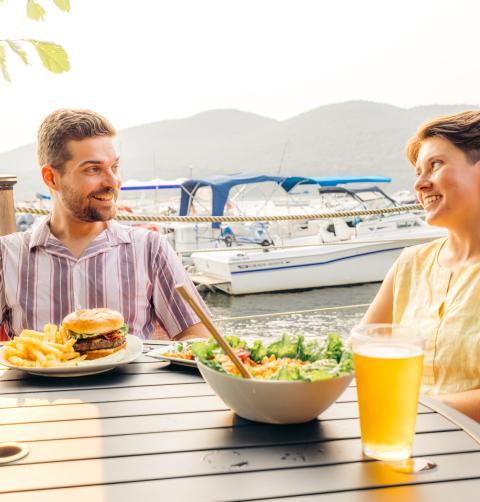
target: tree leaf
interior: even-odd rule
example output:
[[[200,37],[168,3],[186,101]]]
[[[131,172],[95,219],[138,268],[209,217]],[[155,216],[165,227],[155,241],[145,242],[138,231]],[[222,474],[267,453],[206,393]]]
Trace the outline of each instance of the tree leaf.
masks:
[[[20,44],[11,40],[6,40],[7,43],[11,50],[15,52],[26,65],[28,64],[28,60],[26,52],[23,50]]]
[[[55,5],[61,10],[65,12],[70,12],[70,0],[54,0]]]
[[[28,18],[38,21],[44,19],[45,11],[40,4],[39,4],[34,0],[27,0],[27,14]]]
[[[11,81],[6,65],[6,53],[5,48],[3,44],[0,44],[0,68],[2,72],[4,79],[10,82]]]
[[[28,40],[35,48],[42,62],[46,69],[54,73],[62,73],[70,70],[70,65],[67,53],[61,46],[52,42],[47,42],[29,39],[31,40]]]

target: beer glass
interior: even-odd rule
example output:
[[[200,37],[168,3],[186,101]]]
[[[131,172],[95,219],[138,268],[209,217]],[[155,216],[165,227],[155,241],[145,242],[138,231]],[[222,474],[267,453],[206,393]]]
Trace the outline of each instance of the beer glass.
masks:
[[[414,328],[400,325],[386,324],[366,324],[355,326],[352,331],[352,344],[357,386],[362,444],[364,455],[380,460],[393,461],[406,459],[411,456],[423,363],[424,340]]]

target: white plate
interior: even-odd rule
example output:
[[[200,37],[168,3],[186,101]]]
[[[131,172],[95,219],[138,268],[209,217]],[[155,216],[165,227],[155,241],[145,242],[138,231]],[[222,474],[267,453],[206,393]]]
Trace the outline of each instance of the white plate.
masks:
[[[191,367],[197,367],[196,360],[191,360],[173,357],[167,354],[170,352],[174,353],[177,352],[176,347],[179,343],[176,343],[171,346],[164,346],[160,348],[149,351],[144,355],[157,359],[168,361],[175,364]]]
[[[159,348],[158,349],[154,349],[144,354],[156,359],[170,361],[171,363],[191,367],[197,367],[197,363],[196,360],[191,360],[173,357],[169,355],[170,351],[172,353],[178,352],[177,347],[179,343],[183,343],[201,341],[206,341],[206,338],[200,338],[196,339],[192,339],[185,342],[168,342]],[[242,341],[243,340],[249,343],[252,343],[254,339],[253,337],[242,337]]]
[[[34,375],[57,377],[70,377],[91,375],[108,371],[116,367],[130,363],[141,355],[143,346],[142,342],[138,337],[131,335],[127,335],[127,341],[126,348],[108,356],[102,358],[79,362],[75,366],[55,367],[41,368],[21,367],[13,365],[3,357],[4,348],[0,349],[0,364],[13,369],[21,370]]]

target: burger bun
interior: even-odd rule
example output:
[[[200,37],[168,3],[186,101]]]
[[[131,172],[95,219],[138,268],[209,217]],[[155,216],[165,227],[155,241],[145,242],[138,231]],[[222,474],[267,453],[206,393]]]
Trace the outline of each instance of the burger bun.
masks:
[[[78,310],[66,316],[63,321],[63,327],[76,333],[81,334],[99,334],[108,333],[120,329],[124,323],[124,319],[121,313],[112,309],[106,308],[96,308],[92,309],[86,309]]]

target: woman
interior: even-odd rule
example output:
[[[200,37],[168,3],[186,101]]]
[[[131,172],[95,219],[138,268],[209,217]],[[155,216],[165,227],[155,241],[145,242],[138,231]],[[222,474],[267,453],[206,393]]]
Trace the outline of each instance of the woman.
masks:
[[[448,229],[448,237],[425,244],[405,249],[386,277],[377,295],[363,319],[362,323],[396,323],[417,326],[426,336],[423,383],[423,391],[438,398],[480,422],[480,165],[480,111],[471,111],[435,119],[422,125],[407,145],[407,157],[414,166],[417,178],[415,188],[419,201],[424,206],[427,223]]]

